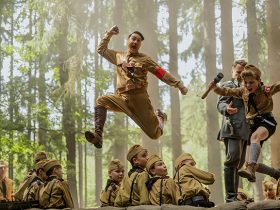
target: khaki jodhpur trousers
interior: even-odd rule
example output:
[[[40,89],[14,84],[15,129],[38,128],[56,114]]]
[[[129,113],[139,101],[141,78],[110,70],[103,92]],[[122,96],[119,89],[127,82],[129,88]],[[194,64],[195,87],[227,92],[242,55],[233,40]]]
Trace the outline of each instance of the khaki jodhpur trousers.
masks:
[[[106,108],[107,110],[117,112],[123,112],[129,116],[151,139],[155,139],[159,138],[162,134],[162,130],[159,125],[159,122],[150,101],[149,96],[145,88],[131,90],[124,93],[118,93],[114,95],[107,95],[98,97],[96,102],[96,106],[101,106]]]

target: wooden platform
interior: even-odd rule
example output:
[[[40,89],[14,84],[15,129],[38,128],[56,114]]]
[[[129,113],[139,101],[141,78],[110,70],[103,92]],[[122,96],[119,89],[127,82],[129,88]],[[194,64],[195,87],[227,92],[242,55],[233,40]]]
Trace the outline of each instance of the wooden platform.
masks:
[[[115,207],[100,207],[96,208],[76,209],[77,210],[203,210],[207,209],[216,210],[272,210],[276,209],[280,210],[280,200],[278,201],[264,201],[253,203],[237,202],[221,204],[216,206],[217,207],[209,208],[198,207],[186,206],[164,205],[160,206],[145,205],[139,206],[125,207],[121,208]],[[37,208],[32,208],[34,209],[28,209],[31,210],[42,210]]]

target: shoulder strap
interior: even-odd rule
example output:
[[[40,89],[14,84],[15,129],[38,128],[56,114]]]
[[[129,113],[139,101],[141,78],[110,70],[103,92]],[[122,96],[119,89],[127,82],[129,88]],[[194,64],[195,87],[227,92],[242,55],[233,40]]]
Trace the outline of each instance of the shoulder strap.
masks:
[[[110,189],[108,200],[108,205],[111,206],[112,205],[111,200],[112,191]]]
[[[49,203],[50,205],[52,190],[53,192],[53,188],[56,181],[53,181],[50,192],[49,197]]]
[[[163,193],[163,179],[161,179],[160,188],[160,207],[162,205]]]
[[[134,185],[136,179],[138,175],[137,171],[136,174],[133,179],[132,181],[130,193],[129,202],[131,206],[132,204],[132,197]]]
[[[179,167],[177,173],[176,171],[177,175],[177,178],[179,190],[180,196],[182,196],[182,191],[179,178],[179,172],[180,168]],[[175,175],[176,177],[176,174]]]
[[[27,188],[28,190],[26,197],[27,202],[29,199],[30,192],[32,188],[31,185]],[[34,182],[33,181],[33,183],[34,183]]]

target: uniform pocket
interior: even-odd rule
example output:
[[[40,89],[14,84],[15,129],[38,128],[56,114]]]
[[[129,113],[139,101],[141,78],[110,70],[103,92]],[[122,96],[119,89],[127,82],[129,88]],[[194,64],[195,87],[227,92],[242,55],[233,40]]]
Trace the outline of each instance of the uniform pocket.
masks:
[[[242,121],[238,120],[231,120],[232,126],[236,128],[241,128],[243,123]]]
[[[143,71],[143,65],[140,63],[135,63],[134,66],[134,74],[137,76],[141,76],[141,75]]]

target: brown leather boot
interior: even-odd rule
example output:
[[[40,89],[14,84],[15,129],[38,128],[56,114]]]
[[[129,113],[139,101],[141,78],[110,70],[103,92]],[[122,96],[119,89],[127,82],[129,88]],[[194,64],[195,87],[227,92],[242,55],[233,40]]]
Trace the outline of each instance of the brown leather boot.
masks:
[[[104,107],[100,106],[96,106],[95,109],[95,129],[94,133],[90,131],[86,131],[85,133],[85,137],[87,141],[93,144],[97,148],[102,148],[102,137],[103,129],[106,119],[107,113],[107,109]]]
[[[272,177],[277,180],[280,178],[280,171],[279,169],[268,166],[262,163],[258,163],[256,168],[256,172],[268,175],[271,177]]]
[[[280,176],[280,169],[275,169],[275,173],[273,177],[274,179],[279,180]]]
[[[238,171],[239,176],[244,177],[242,178],[246,178],[249,180],[247,181],[254,182],[256,181],[255,173],[257,165],[256,163],[246,163],[246,167],[244,170],[243,168]]]

